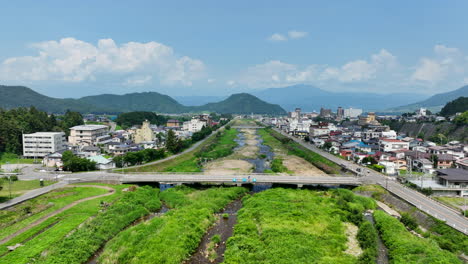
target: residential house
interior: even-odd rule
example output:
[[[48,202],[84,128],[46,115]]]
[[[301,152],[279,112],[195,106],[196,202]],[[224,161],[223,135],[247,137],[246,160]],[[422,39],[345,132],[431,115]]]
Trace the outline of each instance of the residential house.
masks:
[[[105,157],[101,155],[96,155],[98,156],[87,157],[88,160],[96,162],[96,165],[98,169],[103,170],[112,169],[116,167],[116,166],[115,162],[111,159],[105,158]]]
[[[390,139],[382,138],[379,140],[379,144],[380,150],[385,152],[399,150],[409,150],[409,142],[405,142],[400,140],[394,139]]]

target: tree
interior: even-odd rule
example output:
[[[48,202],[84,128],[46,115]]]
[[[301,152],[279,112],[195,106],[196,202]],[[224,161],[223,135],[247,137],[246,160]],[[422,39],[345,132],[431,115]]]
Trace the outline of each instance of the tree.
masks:
[[[65,114],[63,116],[60,123],[60,126],[64,132],[65,132],[68,136],[70,131],[69,129],[74,126],[83,125],[84,123],[82,115],[78,112],[74,112],[67,110]]]
[[[455,124],[460,125],[468,125],[468,111],[466,111],[461,114],[455,117],[453,121],[454,121]]]
[[[366,156],[368,157],[363,158],[362,163],[364,164],[368,164],[370,163],[372,165],[379,163],[375,160],[375,158],[371,156]]]
[[[434,154],[432,155],[431,155],[430,159],[433,163],[433,167],[436,168],[438,167],[438,156]]]
[[[417,135],[417,138],[424,139],[425,138],[425,134],[423,132],[419,132]]]
[[[89,171],[96,170],[96,162],[91,161],[85,158],[81,158],[76,156],[70,151],[66,151],[62,154],[63,168],[66,171],[78,172],[81,171]]]
[[[173,130],[169,130],[167,134],[166,143],[166,148],[169,152],[176,153],[177,153],[177,142],[178,140]]]
[[[449,116],[453,115],[457,113],[461,113],[467,111],[468,111],[468,97],[460,97],[456,99],[447,103],[442,109],[440,113],[443,116]]]
[[[328,141],[324,143],[323,148],[328,151],[329,151],[332,146],[332,143]]]

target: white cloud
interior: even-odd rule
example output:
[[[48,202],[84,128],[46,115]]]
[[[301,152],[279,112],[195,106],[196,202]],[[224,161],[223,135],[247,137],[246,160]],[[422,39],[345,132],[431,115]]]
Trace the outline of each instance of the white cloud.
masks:
[[[208,83],[212,83],[216,82],[216,79],[210,79],[212,78],[208,79],[207,80]]]
[[[236,85],[236,82],[232,80],[230,80],[225,83],[229,86],[233,86]]]
[[[441,80],[445,77],[445,71],[443,67],[437,61],[426,58],[422,58],[419,64],[419,65],[413,74],[412,73],[411,79],[417,81],[423,81],[433,83],[437,82]]]
[[[4,60],[0,65],[0,78],[4,80],[33,81],[60,81],[71,82],[92,81],[111,76],[116,79],[120,78],[125,85],[140,85],[150,82],[155,79],[165,85],[178,84],[190,86],[194,80],[201,78],[204,74],[205,67],[202,61],[183,56],[178,56],[171,47],[155,42],[140,43],[136,42],[130,42],[118,45],[111,39],[100,39],[96,45],[72,38],[64,38],[58,41],[47,41],[33,44],[32,47],[37,50],[38,54],[34,56],[15,57]]]
[[[287,39],[287,37],[283,35],[278,33],[275,33],[269,37],[268,40],[275,42],[284,41],[288,40]]]
[[[334,67],[323,65],[313,64],[302,67],[298,65],[290,64],[276,60],[269,61],[263,64],[255,65],[247,68],[239,77],[239,83],[243,84],[251,88],[281,87],[282,86],[306,83],[333,82],[344,83],[361,82],[377,78],[380,75],[387,75],[399,66],[396,57],[383,48],[379,53],[371,55],[370,60],[357,60],[348,62],[339,67]]]
[[[289,31],[288,34],[289,38],[293,39],[297,39],[305,37],[308,35],[308,32],[307,32],[292,30],[293,31]]]
[[[307,36],[310,33],[303,31],[291,30],[286,33],[287,34],[275,33],[269,37],[268,38],[269,41],[278,42],[282,41],[286,41],[290,39],[299,39]]]

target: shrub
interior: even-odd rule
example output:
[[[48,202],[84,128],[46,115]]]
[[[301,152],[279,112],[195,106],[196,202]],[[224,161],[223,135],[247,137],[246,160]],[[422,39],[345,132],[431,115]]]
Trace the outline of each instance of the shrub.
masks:
[[[414,218],[408,213],[405,212],[401,214],[401,216],[400,221],[407,227],[412,230],[416,230],[418,226],[418,224]]]
[[[229,218],[229,214],[227,213],[225,213],[221,216],[225,219],[228,219]]]
[[[212,242],[215,244],[217,244],[221,242],[221,236],[219,234],[215,234],[211,239],[211,243]]]

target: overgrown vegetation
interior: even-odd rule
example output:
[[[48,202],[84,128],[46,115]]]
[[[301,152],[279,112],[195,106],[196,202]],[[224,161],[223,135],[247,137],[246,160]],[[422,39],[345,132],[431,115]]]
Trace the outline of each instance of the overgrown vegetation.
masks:
[[[375,263],[377,256],[378,252],[377,243],[378,239],[378,235],[377,231],[371,222],[367,221],[363,221],[360,226],[357,234],[357,238],[361,247],[363,250],[363,252],[359,259],[359,263],[368,264]]]
[[[270,128],[266,128],[264,129],[260,129],[259,132],[263,139],[265,144],[273,148],[278,143],[271,142],[275,140],[279,141],[284,148],[287,149],[289,155],[295,155],[304,159],[318,168],[322,170],[328,174],[339,174],[341,169],[339,165],[308,149],[295,142],[289,138],[282,135],[278,133]],[[265,133],[267,133],[273,137],[265,137]]]
[[[106,245],[103,253],[100,258],[100,263],[179,263],[188,258],[198,246],[200,240],[209,226],[215,221],[213,214],[221,209],[230,202],[246,192],[246,189],[240,187],[222,188],[212,188],[205,190],[197,190],[183,186],[169,189],[161,193],[161,199],[169,206],[174,209],[162,216],[151,220],[145,223],[134,226],[120,233]]]
[[[65,236],[69,235],[79,226],[103,209],[102,204],[110,204],[123,193],[120,190],[128,186],[125,185],[112,186],[117,191],[112,195],[82,202],[50,218],[38,225],[33,227],[0,246],[0,262],[1,264],[22,263],[30,263],[37,259],[41,254],[52,246],[59,243]],[[38,213],[34,214],[19,222],[9,227],[0,229],[3,238],[4,237],[17,231],[24,227],[28,226],[35,221],[51,212],[79,199],[100,194],[107,193],[107,190],[90,187],[75,187],[51,193],[53,198],[50,197],[42,202],[48,204],[52,201],[51,207]],[[15,245],[20,242],[22,246],[8,253],[7,246]],[[77,191],[81,195],[76,195]]]
[[[36,263],[83,263],[97,250],[101,247],[101,245],[114,236],[124,228],[139,218],[157,210],[162,206],[158,196],[158,191],[148,186],[137,188],[136,191],[131,191],[125,192],[123,196],[107,208],[104,208],[98,215],[71,234],[47,250],[46,254],[41,254],[40,260]]]
[[[134,152],[129,152],[123,155],[117,156],[112,159],[116,163],[116,167],[121,168],[125,165],[126,166],[132,166],[153,161],[161,159],[167,156],[166,155],[165,149],[145,149],[140,151]]]
[[[276,173],[283,173],[288,172],[288,171],[287,167],[283,165],[283,160],[280,158],[274,158],[271,163],[271,170]]]
[[[394,218],[381,211],[374,211],[374,218],[376,222],[376,226],[384,243],[389,250],[389,258],[392,263],[462,263],[456,256],[449,252],[440,248],[435,242],[429,239],[420,238],[412,234],[406,229],[404,225]]]
[[[347,190],[341,190],[321,192],[317,191],[275,188],[264,191],[248,198],[243,199],[244,206],[238,213],[238,222],[234,230],[234,236],[228,240],[225,255],[225,263],[357,263],[358,258],[344,253],[347,240],[345,233],[343,222],[349,222],[358,223],[362,222],[362,212],[367,209],[374,208],[375,204],[370,198],[359,197]]]

